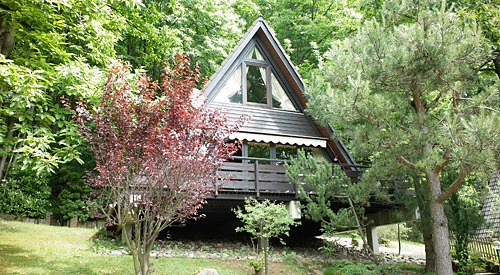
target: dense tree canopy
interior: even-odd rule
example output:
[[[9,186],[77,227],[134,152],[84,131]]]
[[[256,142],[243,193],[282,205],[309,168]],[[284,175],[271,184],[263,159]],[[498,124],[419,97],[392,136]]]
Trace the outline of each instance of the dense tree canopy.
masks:
[[[90,103],[97,99],[104,75],[103,71],[118,57],[130,61],[134,68],[146,70],[154,79],[159,79],[161,66],[165,59],[171,59],[175,52],[190,52],[195,60],[200,63],[203,76],[209,76],[225,57],[241,35],[241,28],[244,22],[231,8],[231,2],[223,1],[111,1],[107,0],[89,1],[52,1],[30,0],[13,1],[7,0],[0,5],[0,180],[6,180],[11,170],[16,167],[33,170],[43,179],[49,173],[57,172],[61,165],[74,159],[82,162],[80,156],[85,147],[68,112],[60,103],[60,97],[65,96],[73,101],[78,97]],[[64,188],[55,188],[62,192]],[[80,177],[84,175],[80,170]]]
[[[424,177],[428,185],[425,191],[430,201],[431,222],[439,274],[449,274],[451,270],[447,223],[442,203],[457,191],[471,171],[490,168],[498,156],[499,133],[498,88],[478,86],[480,66],[488,59],[490,53],[476,26],[467,24],[455,13],[432,1],[418,2],[388,2],[381,20],[367,21],[356,35],[332,46],[320,67],[319,74],[311,93],[312,97],[308,105],[310,113],[323,122],[333,124],[338,130],[338,134],[349,140],[356,154],[370,156],[375,170],[384,171],[391,170],[394,176],[398,170],[406,169]],[[458,172],[452,184],[448,186],[441,184],[440,173],[444,167],[452,167]]]
[[[328,1],[322,0],[318,1],[308,0],[304,1],[296,0],[291,1],[287,0],[276,0],[270,1],[258,0],[254,0],[258,10],[264,17],[275,31],[278,40],[282,42],[293,63],[299,68],[299,72],[308,78],[311,70],[317,66],[319,55],[323,54],[329,47],[330,43],[335,40],[342,39],[353,33],[359,25],[363,14],[358,12],[359,6],[357,1]]]

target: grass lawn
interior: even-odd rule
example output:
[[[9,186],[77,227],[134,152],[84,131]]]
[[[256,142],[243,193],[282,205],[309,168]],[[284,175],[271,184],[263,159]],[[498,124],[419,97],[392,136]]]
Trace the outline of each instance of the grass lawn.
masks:
[[[59,227],[0,220],[0,274],[133,274],[133,264],[131,255],[106,255],[96,254],[90,237],[97,232],[91,229]],[[166,258],[152,259],[153,268],[157,271],[153,274],[191,274],[202,268],[215,268],[221,274],[253,274],[253,269],[247,265],[246,260],[206,259],[200,258],[172,257]],[[283,263],[271,263],[270,274],[304,274],[297,267]]]

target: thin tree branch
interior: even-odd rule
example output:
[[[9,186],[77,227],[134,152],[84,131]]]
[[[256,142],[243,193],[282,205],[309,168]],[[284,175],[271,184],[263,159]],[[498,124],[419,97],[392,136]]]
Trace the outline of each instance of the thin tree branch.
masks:
[[[434,167],[434,169],[433,169],[435,173],[438,173],[440,171],[449,163],[450,159],[449,154],[445,153],[444,159],[441,163]]]
[[[437,197],[436,202],[438,203],[442,203],[457,191],[463,183],[468,173],[467,169],[463,167],[459,170],[459,174],[455,181],[443,192]]]
[[[396,155],[396,159],[403,165],[413,170],[416,170],[416,165],[411,162],[404,157],[400,155]]]

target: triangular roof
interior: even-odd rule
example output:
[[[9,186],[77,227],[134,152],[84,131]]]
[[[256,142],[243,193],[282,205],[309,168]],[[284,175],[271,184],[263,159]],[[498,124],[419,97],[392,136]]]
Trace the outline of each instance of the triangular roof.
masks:
[[[305,85],[299,74],[295,69],[290,59],[275,36],[273,31],[265,21],[263,17],[259,16],[229,54],[217,70],[208,81],[205,87],[205,96],[210,103],[216,95],[217,90],[226,76],[234,70],[234,66],[241,58],[242,53],[248,49],[248,45],[257,38],[273,60],[275,68],[279,69],[294,93],[294,97],[300,101],[301,109],[302,113],[307,103],[307,98],[305,94]],[[333,130],[329,125],[325,126],[318,123],[310,118],[317,128],[323,137],[328,138],[328,145],[333,152],[340,163],[351,165],[355,165],[356,163],[342,142],[333,136]]]

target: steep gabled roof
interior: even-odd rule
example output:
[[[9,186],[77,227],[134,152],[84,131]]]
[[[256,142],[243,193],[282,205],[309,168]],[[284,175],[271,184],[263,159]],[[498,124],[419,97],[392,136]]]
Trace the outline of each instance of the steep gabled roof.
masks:
[[[257,38],[261,41],[261,45],[265,48],[274,61],[275,66],[279,69],[289,85],[294,94],[294,98],[298,99],[302,105],[300,109],[303,112],[307,102],[307,98],[305,94],[305,84],[277,39],[273,31],[265,21],[263,17],[259,16],[240,40],[206,84],[204,94],[210,103],[213,100],[221,83],[234,68],[234,66],[241,58],[243,52],[251,42]],[[340,163],[352,165],[356,164],[354,160],[342,142],[333,136],[333,129],[328,125],[325,126],[318,123],[308,116],[308,119],[316,126],[323,137],[328,138],[328,144],[331,149]]]

